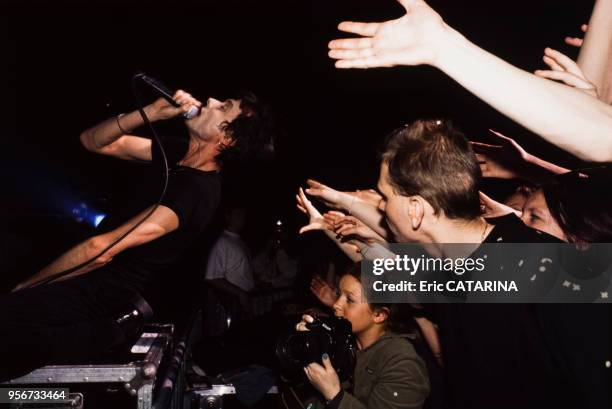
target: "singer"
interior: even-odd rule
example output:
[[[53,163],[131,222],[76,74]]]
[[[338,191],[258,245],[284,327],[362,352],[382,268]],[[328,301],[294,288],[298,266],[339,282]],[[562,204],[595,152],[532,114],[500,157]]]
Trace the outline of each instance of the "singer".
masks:
[[[180,89],[173,95],[174,105],[162,97],[143,109],[151,123],[174,118],[189,112],[196,115],[184,121],[189,137],[187,154],[170,170],[167,192],[157,208],[151,203],[139,213],[112,230],[84,241],[69,250],[39,272],[16,287],[11,294],[0,296],[0,381],[5,381],[47,364],[81,361],[94,358],[128,339],[125,328],[117,323],[117,318],[133,309],[135,299],[139,305],[148,304],[150,295],[159,289],[162,275],[168,268],[183,257],[186,249],[207,229],[219,203],[221,194],[220,170],[228,161],[272,149],[273,124],[269,112],[252,94],[222,101],[211,98],[204,104]],[[149,139],[130,134],[144,123],[138,110],[111,118],[83,132],[79,138],[88,151],[125,160],[154,161],[159,153]],[[42,280],[93,258],[92,262],[51,284],[35,285]],[[125,237],[100,256],[96,256],[132,228],[149,212],[153,213]]]

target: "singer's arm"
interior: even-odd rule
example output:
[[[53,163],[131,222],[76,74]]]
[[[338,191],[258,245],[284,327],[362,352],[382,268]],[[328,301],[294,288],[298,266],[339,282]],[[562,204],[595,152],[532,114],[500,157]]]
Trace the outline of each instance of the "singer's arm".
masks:
[[[107,233],[92,237],[74,246],[50,264],[28,279],[17,286],[14,291],[26,288],[59,272],[72,268],[93,258],[122,236],[142,219],[152,208],[147,208],[121,226]],[[179,225],[179,219],[175,212],[166,206],[160,205],[147,219],[114,246],[90,263],[78,270],[63,277],[62,280],[66,279],[92,271],[110,262],[116,255],[129,248],[141,245],[156,239],[177,229]]]
[[[150,139],[128,134],[135,129],[143,125],[144,121],[139,111],[134,111],[127,114],[110,118],[84,131],[80,136],[81,142],[86,149],[92,152],[116,157],[120,159],[148,161],[152,160],[151,145]],[[201,103],[186,92],[179,90],[174,94],[174,100],[181,106],[175,107],[162,98],[161,98],[143,108],[150,122],[154,122],[169,119],[189,111],[192,106],[200,107]]]
[[[124,115],[110,118],[95,126],[84,131],[80,136],[81,142],[86,149],[95,153],[112,156],[126,160],[136,160],[149,161],[152,159],[151,148],[151,140],[146,138],[127,134],[123,132],[130,132],[134,129],[143,125],[143,120],[138,110]],[[147,111],[146,107],[145,112],[152,122],[154,120]]]

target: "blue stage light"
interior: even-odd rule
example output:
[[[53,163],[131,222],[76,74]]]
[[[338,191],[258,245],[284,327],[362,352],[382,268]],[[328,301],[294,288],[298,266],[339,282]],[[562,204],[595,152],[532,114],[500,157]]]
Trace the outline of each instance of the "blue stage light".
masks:
[[[99,225],[106,216],[106,214],[97,211],[91,208],[85,203],[80,203],[72,208],[72,215],[75,220],[80,223],[85,222],[95,227]]]
[[[105,214],[100,214],[96,216],[95,215],[94,222],[94,227],[98,227],[98,226],[106,216]]]

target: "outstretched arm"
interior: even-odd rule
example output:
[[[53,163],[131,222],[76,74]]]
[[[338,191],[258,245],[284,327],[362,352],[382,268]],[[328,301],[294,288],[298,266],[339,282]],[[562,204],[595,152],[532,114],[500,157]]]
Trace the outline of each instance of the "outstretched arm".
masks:
[[[495,145],[488,144],[477,142],[471,142],[481,169],[483,177],[506,179],[512,179],[517,178],[526,180],[536,184],[540,184],[551,180],[556,175],[569,172],[570,170],[553,164],[526,152],[514,139],[507,137],[496,131],[490,130],[491,134],[490,138],[495,140]]]
[[[128,134],[145,123],[139,111],[134,111],[127,114],[110,118],[97,125],[85,130],[80,136],[81,142],[86,149],[92,152],[116,157],[120,159],[151,161],[151,140],[146,138]],[[145,107],[144,111],[151,122],[173,118],[187,111],[193,107],[201,108],[201,103],[184,91],[178,90],[174,96],[174,100],[182,106],[176,108],[162,98]]]
[[[363,257],[357,252],[357,248],[349,243],[341,240],[340,236],[336,234],[320,212],[313,206],[304,193],[303,189],[300,188],[296,197],[298,209],[304,213],[309,217],[309,223],[300,229],[299,234],[314,230],[320,230],[324,232],[326,236],[332,240],[353,262],[359,262]]]
[[[604,162],[612,160],[612,107],[576,89],[541,78],[515,67],[472,43],[455,30],[445,24],[441,17],[422,0],[399,0],[406,10],[406,14],[401,18],[381,23],[366,23],[344,22],[339,25],[339,30],[361,35],[361,38],[343,39],[330,42],[330,57],[337,59],[336,66],[340,68],[366,68],[386,66],[427,64],[437,67],[478,97],[502,113],[549,141],[585,160]]]
[[[341,192],[312,179],[308,179],[307,183],[309,187],[306,191],[307,194],[317,198],[324,202],[328,206],[346,211],[360,220],[379,235],[386,239],[389,239],[389,234],[386,229],[386,225],[384,219],[384,215],[378,208],[378,204],[381,200],[380,195],[373,191],[357,192]]]
[[[179,220],[175,212],[164,205],[159,205],[152,215],[113,247],[82,268],[62,278],[66,279],[92,271],[110,262],[114,256],[129,248],[141,245],[156,239],[177,229],[179,225]],[[57,259],[36,274],[17,286],[15,290],[26,288],[57,273],[74,267],[95,257],[117,239],[122,236],[140,221],[152,208],[148,208],[121,226],[110,232],[90,238],[80,243],[66,252]]]

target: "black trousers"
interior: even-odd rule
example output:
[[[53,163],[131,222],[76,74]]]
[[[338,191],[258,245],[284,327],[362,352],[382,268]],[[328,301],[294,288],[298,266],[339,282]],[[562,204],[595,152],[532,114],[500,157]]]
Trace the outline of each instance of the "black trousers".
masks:
[[[24,375],[39,367],[52,364],[85,363],[89,360],[96,359],[123,340],[123,333],[116,320],[121,312],[121,306],[108,304],[94,282],[83,276],[74,279],[24,290],[14,293],[0,295],[0,382]]]

